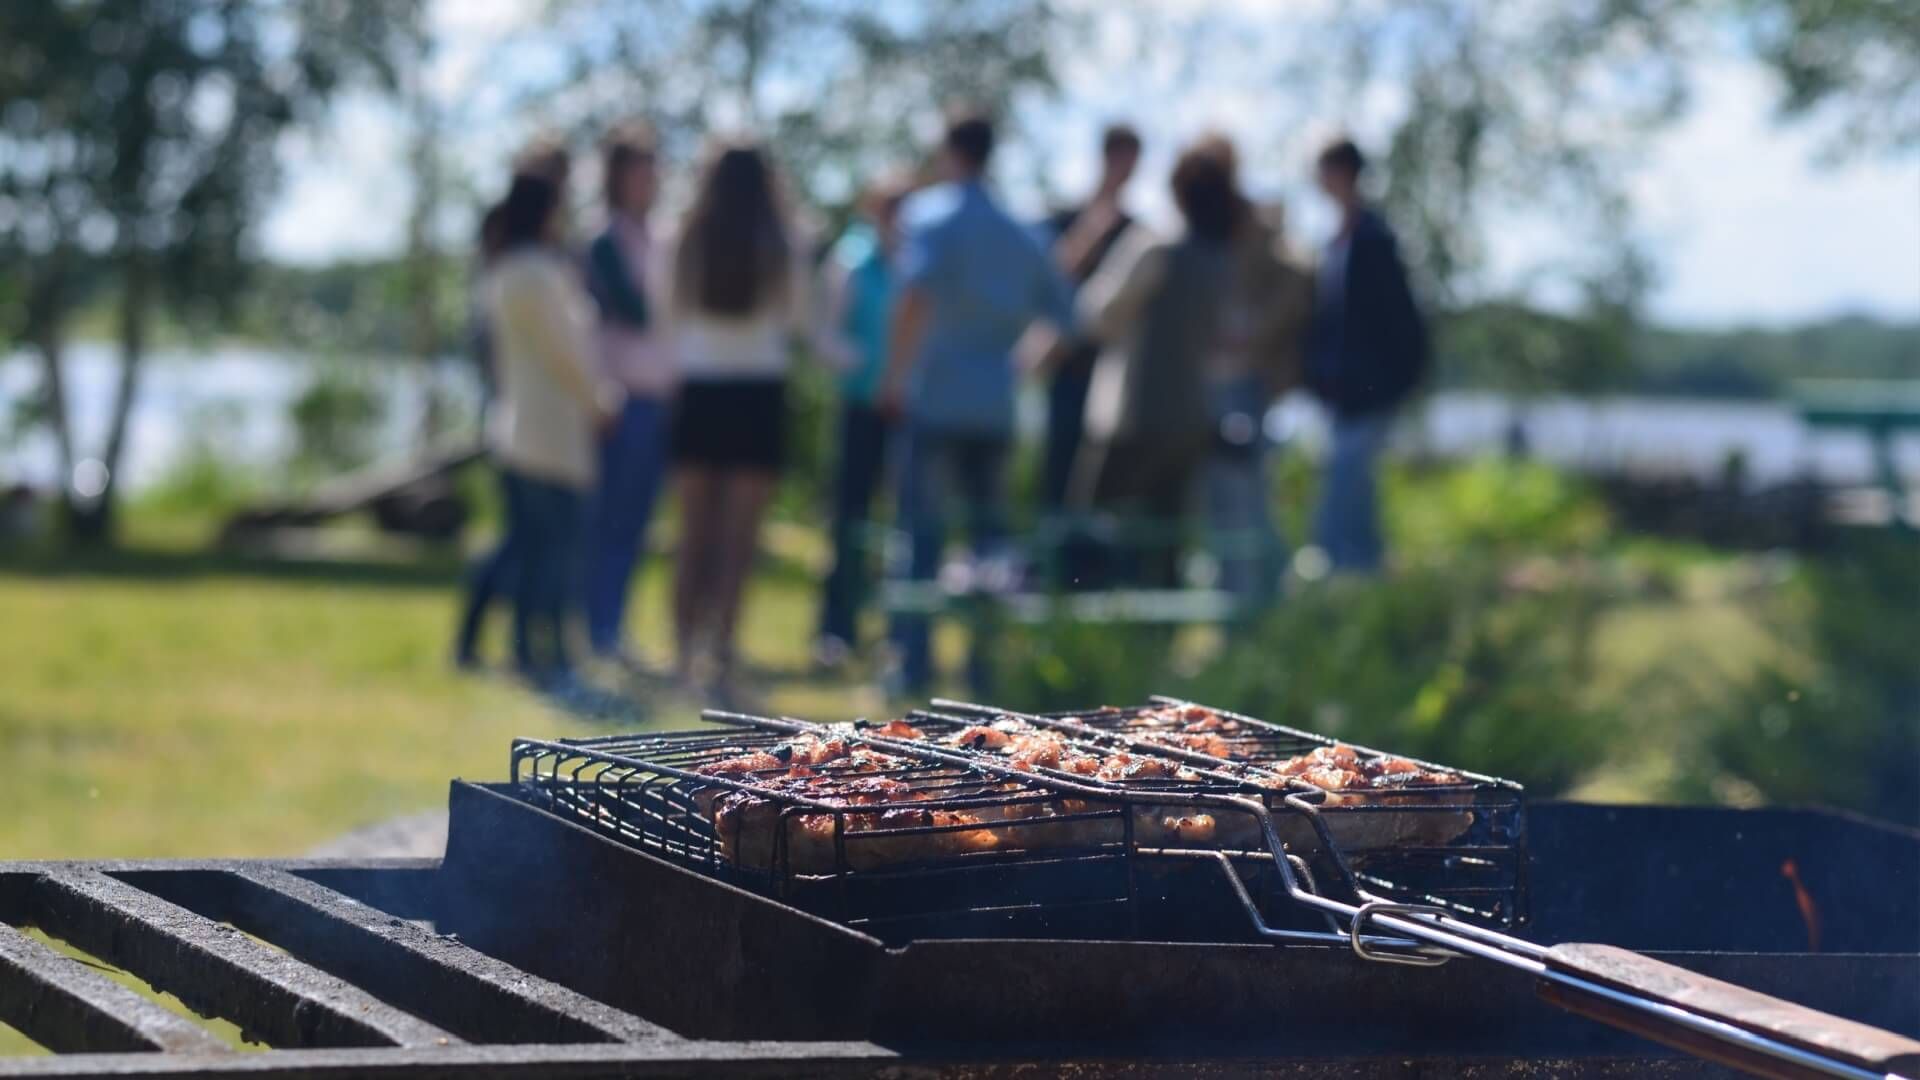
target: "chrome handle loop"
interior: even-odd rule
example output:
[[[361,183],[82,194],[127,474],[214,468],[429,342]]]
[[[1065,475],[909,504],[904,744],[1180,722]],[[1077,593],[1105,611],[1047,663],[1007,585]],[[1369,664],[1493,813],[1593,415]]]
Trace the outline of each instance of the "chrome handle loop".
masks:
[[[1348,931],[1350,944],[1355,953],[1364,959],[1377,962],[1423,967],[1437,967],[1449,961],[1456,954],[1430,946],[1423,946],[1413,951],[1401,952],[1384,950],[1370,943],[1364,935],[1367,922],[1377,914],[1426,915],[1444,917],[1446,913],[1443,909],[1429,905],[1407,904],[1373,900],[1361,905],[1354,914]]]

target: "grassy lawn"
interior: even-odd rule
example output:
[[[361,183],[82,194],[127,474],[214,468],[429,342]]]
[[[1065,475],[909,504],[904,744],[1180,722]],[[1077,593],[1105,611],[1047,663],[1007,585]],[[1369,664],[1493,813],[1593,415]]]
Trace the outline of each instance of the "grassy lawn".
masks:
[[[194,555],[163,548],[57,566],[0,564],[0,731],[12,781],[0,788],[0,858],[291,854],[355,826],[438,804],[449,777],[501,778],[509,739],[518,734],[583,735],[596,729],[543,703],[506,677],[456,675],[446,662],[458,570],[453,564],[275,563]],[[1648,695],[1687,693],[1689,687],[1634,682],[1680,650],[1697,657],[1695,671],[1733,673],[1775,646],[1737,602],[1682,599],[1621,606],[1600,628],[1598,689]],[[768,706],[795,714],[832,718],[880,713],[885,704],[870,686],[815,682],[802,676],[814,607],[809,537],[790,533],[779,546],[799,553],[771,561],[753,585],[744,650],[764,675]],[[1656,795],[1682,732],[1647,730],[1632,756],[1600,768],[1581,794],[1619,800]],[[656,560],[641,588],[639,640],[662,656],[666,639],[663,560]],[[649,724],[690,723],[695,707],[679,701],[654,708]]]
[[[447,663],[458,570],[450,563],[417,567],[359,563],[283,565],[150,550],[74,565],[0,565],[0,745],[11,779],[0,787],[0,858],[290,854],[352,827],[441,802],[450,776],[502,779],[512,736],[587,734],[594,728],[549,708],[505,676],[456,675]],[[814,606],[806,570],[776,563],[753,586],[745,654],[772,673],[768,696],[772,707],[824,715],[876,709],[871,693],[791,678],[804,663]],[[664,651],[664,582],[658,560],[642,588],[641,641]],[[694,706],[681,702],[652,712],[652,724],[693,720]],[[504,618],[493,627],[496,652],[504,643]]]

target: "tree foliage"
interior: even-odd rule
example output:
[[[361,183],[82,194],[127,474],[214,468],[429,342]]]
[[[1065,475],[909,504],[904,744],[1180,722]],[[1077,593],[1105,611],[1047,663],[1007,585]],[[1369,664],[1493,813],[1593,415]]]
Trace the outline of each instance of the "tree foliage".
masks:
[[[249,232],[276,180],[277,138],[292,125],[317,117],[337,90],[362,77],[391,82],[396,56],[417,44],[422,0],[62,0],[8,6],[0,36],[0,263],[21,300],[6,310],[0,334],[29,342],[42,360],[43,387],[65,477],[73,478],[76,459],[64,390],[63,334],[75,308],[96,290],[110,289],[117,311],[120,369],[105,445],[96,454],[104,481],[65,493],[70,524],[81,539],[105,536],[152,317],[162,309],[189,320],[226,311],[250,262]]]
[[[612,0],[555,0],[543,34],[566,61],[563,77],[531,89],[540,108],[565,128],[593,132],[638,114],[654,122],[671,149],[683,157],[712,132],[745,131],[766,137],[802,192],[825,206],[844,203],[859,183],[925,145],[928,119],[956,99],[1005,114],[1021,94],[1053,87],[1053,50],[1064,18],[1051,0],[909,0],[881,5],[855,0],[659,0],[641,5]]]
[[[1779,110],[1784,119],[1799,121],[1827,121],[1830,125],[1828,150],[1836,156],[1920,151],[1920,6],[1906,0],[1740,0],[1753,50],[1778,77],[1781,84]]]

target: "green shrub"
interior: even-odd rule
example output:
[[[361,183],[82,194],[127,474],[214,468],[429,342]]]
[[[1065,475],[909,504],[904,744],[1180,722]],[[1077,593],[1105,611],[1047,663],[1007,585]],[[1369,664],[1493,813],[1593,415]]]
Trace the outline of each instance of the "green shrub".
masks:
[[[1597,592],[1574,584],[1534,592],[1506,587],[1492,567],[1472,562],[1385,579],[1332,581],[1302,590],[1255,623],[1233,629],[1217,653],[1191,673],[1182,672],[1164,629],[1067,622],[1011,630],[1003,634],[998,696],[1013,706],[1034,710],[1136,702],[1153,693],[1171,693],[1345,739],[1518,780],[1543,793],[1562,790],[1595,764],[1614,730],[1603,711],[1576,693],[1589,681],[1591,630],[1603,604]]]
[[[187,444],[150,486],[141,491],[133,503],[138,510],[178,516],[213,517],[238,508],[262,489],[262,477],[258,469],[233,453],[232,447],[238,442],[244,407],[236,401],[218,401],[195,406],[186,419]]]
[[[1377,747],[1518,780],[1543,793],[1562,790],[1594,765],[1613,731],[1604,712],[1577,692],[1589,681],[1592,629],[1603,603],[1596,592],[1575,584],[1542,591],[1509,590],[1489,567],[1464,562],[1441,571],[1421,571],[1390,579],[1338,581],[1301,591],[1256,625],[1235,633],[1221,655],[1190,681],[1190,696],[1215,705]]]
[[[290,464],[295,473],[327,474],[358,468],[372,459],[386,410],[379,390],[365,374],[338,363],[320,363],[305,390],[289,405],[289,419],[295,440]]]
[[[1920,826],[1920,651],[1920,545],[1895,536],[1866,543],[1804,565],[1774,599],[1774,624],[1786,630],[1790,644],[1804,655],[1805,664],[1771,664],[1731,690],[1711,719],[1700,775],[1746,784],[1766,800],[1840,807]]]
[[[1603,501],[1579,477],[1543,464],[1499,458],[1482,458],[1458,467],[1430,468],[1411,466],[1388,470],[1383,500],[1392,548],[1407,560],[1422,562],[1444,561],[1463,555],[1560,554],[1593,550],[1609,538],[1609,517]]]
[[[999,658],[995,668],[995,699],[1030,712],[1058,711],[1099,705],[1138,703],[1153,694],[1177,691],[1167,650],[1168,634],[1162,629],[1129,624],[1101,624],[1061,618],[1038,626],[1005,628],[998,634]]]

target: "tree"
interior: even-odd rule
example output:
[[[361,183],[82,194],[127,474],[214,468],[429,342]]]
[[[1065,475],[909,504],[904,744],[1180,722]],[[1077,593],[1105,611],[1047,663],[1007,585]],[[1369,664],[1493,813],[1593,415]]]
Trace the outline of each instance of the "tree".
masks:
[[[1207,41],[1211,63],[1202,78],[1260,88],[1299,131],[1330,122],[1345,127],[1378,153],[1382,203],[1399,231],[1411,264],[1444,324],[1454,313],[1478,310],[1453,343],[1499,351],[1478,364],[1481,375],[1504,367],[1515,388],[1578,391],[1619,380],[1635,358],[1639,301],[1653,280],[1653,268],[1635,238],[1625,186],[1641,148],[1686,109],[1695,61],[1730,50],[1759,61],[1780,78],[1782,119],[1832,122],[1834,153],[1901,153],[1920,146],[1920,7],[1909,0],[1353,0],[1249,16],[1226,7],[1203,10],[1156,40]],[[1563,242],[1569,254],[1494,281],[1487,256],[1491,230],[1529,224]],[[1573,318],[1488,319],[1547,301]]]
[[[1782,82],[1780,113],[1787,120],[1828,119],[1835,125],[1828,148],[1836,157],[1876,152],[1900,153],[1920,149],[1920,7],[1909,0],[1736,0],[1737,7],[1746,15],[1747,38],[1755,54],[1773,70]]]
[[[594,132],[639,113],[654,122],[669,147],[682,157],[709,133],[744,130],[765,136],[802,192],[821,205],[845,204],[861,181],[925,147],[927,118],[956,98],[1006,115],[1021,94],[1054,86],[1052,47],[1064,19],[1050,0],[909,0],[881,5],[859,0],[661,0],[639,5],[613,0],[556,0],[546,26],[547,42],[568,60],[562,78],[532,89],[543,110],[563,127]]]
[[[69,535],[81,542],[109,540],[125,439],[156,314],[165,311],[188,323],[226,309],[250,263],[249,231],[275,181],[277,138],[292,125],[317,118],[335,92],[359,79],[391,83],[396,57],[418,45],[423,0],[57,0],[7,7],[0,37],[0,244],[0,259],[23,301],[9,308],[0,335],[25,342],[41,359],[46,415],[58,446]],[[74,444],[64,373],[64,347],[72,315],[82,301],[98,294],[112,298],[120,364],[103,447],[85,458]]]

